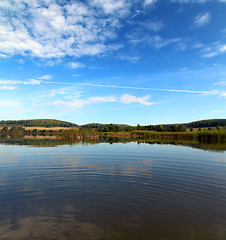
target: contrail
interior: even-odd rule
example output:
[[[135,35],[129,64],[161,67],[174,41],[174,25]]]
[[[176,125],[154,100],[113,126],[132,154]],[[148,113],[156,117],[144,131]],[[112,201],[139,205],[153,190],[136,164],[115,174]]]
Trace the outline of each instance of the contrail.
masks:
[[[215,95],[219,94],[219,91],[214,90],[212,91],[203,91],[187,90],[169,89],[150,88],[140,87],[121,86],[113,85],[94,84],[86,83],[76,83],[58,82],[41,82],[44,83],[62,84],[69,85],[82,85],[98,87],[112,88],[127,89],[141,90],[156,91],[176,92],[185,93],[203,94],[211,94]]]

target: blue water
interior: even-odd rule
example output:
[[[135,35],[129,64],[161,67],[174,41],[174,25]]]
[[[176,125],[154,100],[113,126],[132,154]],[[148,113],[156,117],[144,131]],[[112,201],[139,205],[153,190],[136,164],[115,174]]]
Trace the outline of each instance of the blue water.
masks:
[[[41,147],[6,145],[0,145],[0,240],[9,240],[40,239],[44,240],[61,239],[116,239],[191,240],[221,240],[226,239],[226,153],[205,151],[182,146],[164,145],[155,145],[131,143],[119,143],[115,144],[101,143],[94,145],[79,145],[51,147]]]

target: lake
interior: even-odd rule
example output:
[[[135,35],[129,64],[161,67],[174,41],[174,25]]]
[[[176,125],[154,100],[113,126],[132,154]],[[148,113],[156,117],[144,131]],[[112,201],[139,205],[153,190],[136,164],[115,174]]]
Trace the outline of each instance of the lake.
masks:
[[[186,146],[163,144],[150,144],[130,142],[128,143],[112,143],[61,145],[41,147],[26,145],[0,144],[0,240],[7,240],[57,240],[76,239],[109,240],[147,240],[226,240],[226,151],[213,151],[197,149]]]

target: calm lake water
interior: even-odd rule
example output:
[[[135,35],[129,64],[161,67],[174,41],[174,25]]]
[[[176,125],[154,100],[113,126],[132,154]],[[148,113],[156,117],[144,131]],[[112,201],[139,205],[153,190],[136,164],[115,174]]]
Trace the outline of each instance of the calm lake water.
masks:
[[[149,144],[139,144],[133,142],[112,144],[104,143],[93,145],[65,145],[53,147],[38,147],[0,144],[0,240],[44,240],[63,239],[122,240],[126,239],[133,240],[226,240],[226,152],[219,152],[207,151],[181,146]]]

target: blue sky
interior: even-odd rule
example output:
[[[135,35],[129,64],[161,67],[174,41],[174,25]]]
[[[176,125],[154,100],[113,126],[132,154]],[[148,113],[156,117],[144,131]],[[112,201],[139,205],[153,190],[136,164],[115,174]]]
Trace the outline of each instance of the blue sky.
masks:
[[[226,108],[226,0],[94,0],[1,0],[0,5],[0,120],[15,119],[52,118],[82,124],[94,122],[105,123],[149,124],[186,122],[203,119],[218,118],[225,118]]]

